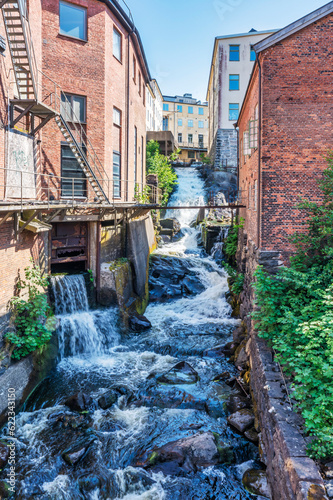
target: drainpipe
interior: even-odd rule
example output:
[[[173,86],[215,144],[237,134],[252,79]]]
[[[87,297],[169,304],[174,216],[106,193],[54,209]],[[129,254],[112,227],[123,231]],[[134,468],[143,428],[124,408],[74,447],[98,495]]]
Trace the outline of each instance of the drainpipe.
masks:
[[[126,120],[127,125],[126,142],[126,200],[124,201],[128,201],[128,197],[129,185],[128,187],[129,179],[129,126],[130,118],[129,120],[130,104],[130,48],[130,40],[131,36],[134,31],[133,27],[128,34],[127,43],[127,79],[126,100],[127,98],[126,107],[126,115],[127,113]]]
[[[258,195],[257,202],[257,244],[258,250],[260,247],[260,227],[261,197],[261,150],[262,128],[262,87],[261,89],[262,81],[262,68],[260,63],[259,54],[256,54],[256,59],[258,63],[259,71],[259,101],[258,105],[259,109],[259,122],[258,145],[258,190],[257,197]]]

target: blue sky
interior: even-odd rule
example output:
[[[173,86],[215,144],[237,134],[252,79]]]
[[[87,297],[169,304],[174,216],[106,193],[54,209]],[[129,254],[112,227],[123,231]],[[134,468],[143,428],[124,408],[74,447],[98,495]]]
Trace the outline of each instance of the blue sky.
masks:
[[[140,32],[152,76],[157,79],[164,94],[170,95],[192,93],[195,98],[205,100],[214,40],[215,36],[247,32],[252,28],[262,30],[281,28],[328,3],[322,0],[126,0],[134,18],[135,23]]]

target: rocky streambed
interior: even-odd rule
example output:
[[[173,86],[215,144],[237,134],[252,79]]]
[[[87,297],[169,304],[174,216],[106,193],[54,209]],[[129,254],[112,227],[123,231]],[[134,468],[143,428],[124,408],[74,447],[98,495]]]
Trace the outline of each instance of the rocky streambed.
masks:
[[[224,297],[228,289],[226,272],[198,246],[200,234],[191,224],[197,212],[188,210],[166,214],[178,218],[182,231],[182,238],[159,248],[151,258],[150,281],[151,302],[146,312],[147,321],[141,318],[130,323],[133,327],[125,331],[121,326],[117,311],[112,309],[90,311],[87,305],[84,282],[74,275],[57,282],[57,294],[62,294],[58,311],[60,324],[58,332],[60,358],[57,368],[31,396],[24,410],[17,417],[15,441],[16,453],[16,499],[139,499],[160,500],[195,499],[248,500],[268,496],[263,467],[260,463],[253,415],[244,377],[246,366],[240,370],[229,360],[233,355],[240,364],[243,357],[234,340],[239,321],[231,317],[231,308]],[[190,169],[179,169],[179,189],[173,196],[172,204],[201,204],[204,193],[203,184],[197,173]],[[0,448],[0,489],[2,497],[9,496],[7,477],[8,432],[4,428]]]

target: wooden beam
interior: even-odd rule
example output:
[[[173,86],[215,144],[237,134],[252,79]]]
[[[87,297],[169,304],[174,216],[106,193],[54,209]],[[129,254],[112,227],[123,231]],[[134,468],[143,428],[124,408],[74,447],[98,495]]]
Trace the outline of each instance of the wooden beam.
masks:
[[[54,116],[55,115],[48,115],[37,127],[32,130],[31,135],[35,135],[42,127],[48,123]]]
[[[63,211],[63,209],[57,209],[59,210],[55,210],[50,216],[45,219],[46,224],[47,223],[50,223],[55,217]]]
[[[0,222],[0,227],[5,221],[6,223],[6,220],[12,216],[14,212],[10,212],[8,213],[2,218]]]
[[[39,210],[35,210],[32,215],[28,218],[28,220],[24,222],[23,226],[19,227],[19,233],[22,233],[23,231],[30,222],[37,216],[40,211]]]
[[[12,121],[11,126],[12,129],[21,119],[22,118],[33,108],[34,104],[30,104],[29,106],[22,111],[16,119]]]

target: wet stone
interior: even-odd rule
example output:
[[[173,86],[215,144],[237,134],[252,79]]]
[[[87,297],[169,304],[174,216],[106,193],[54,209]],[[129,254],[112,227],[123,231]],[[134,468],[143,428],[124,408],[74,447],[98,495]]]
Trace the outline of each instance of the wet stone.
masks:
[[[226,403],[226,407],[228,412],[233,413],[246,408],[250,408],[251,404],[251,400],[248,398],[241,396],[235,395],[231,395],[233,396],[230,396]]]
[[[132,330],[138,332],[148,330],[152,327],[151,323],[145,316],[139,315],[134,315],[129,318],[129,325]]]
[[[225,357],[225,346],[217,346],[213,348],[207,349],[203,352],[203,356],[206,357],[211,357],[216,358]]]
[[[250,429],[245,432],[244,431],[244,435],[247,439],[255,444],[258,444],[259,442],[259,436],[255,429],[253,428],[254,429]]]
[[[157,387],[154,392],[141,395],[139,400],[134,402],[134,406],[140,407],[140,406],[164,408],[194,409],[201,410],[206,410],[206,401],[190,394],[175,387],[167,389],[162,389]]]
[[[84,437],[79,440],[66,450],[62,454],[62,459],[70,465],[74,465],[81,460],[83,456],[84,456],[95,439],[95,437]]]
[[[165,374],[161,375],[157,378],[158,383],[165,384],[195,384],[199,379],[198,373],[186,362],[182,361],[177,364]]]
[[[244,473],[243,478],[243,483],[245,487],[249,492],[253,494],[262,496],[266,498],[270,498],[270,492],[267,480],[266,472],[259,470],[253,469],[249,469]]]
[[[80,392],[72,396],[66,400],[64,404],[72,410],[75,411],[87,411],[94,408],[94,402],[90,395],[88,395],[80,391]]]
[[[110,408],[117,400],[119,395],[115,390],[111,389],[102,395],[98,400],[98,405],[104,410]]]
[[[254,422],[254,416],[252,412],[250,410],[246,409],[242,409],[242,410],[236,412],[228,417],[227,420],[229,424],[240,432],[242,433],[246,431],[248,429],[253,426]]]
[[[4,443],[0,442],[0,469],[3,469],[7,463],[9,458],[9,450],[8,446]]]
[[[14,492],[9,489],[12,488],[8,483],[4,481],[0,481],[0,497],[1,499],[5,499],[14,497]]]

